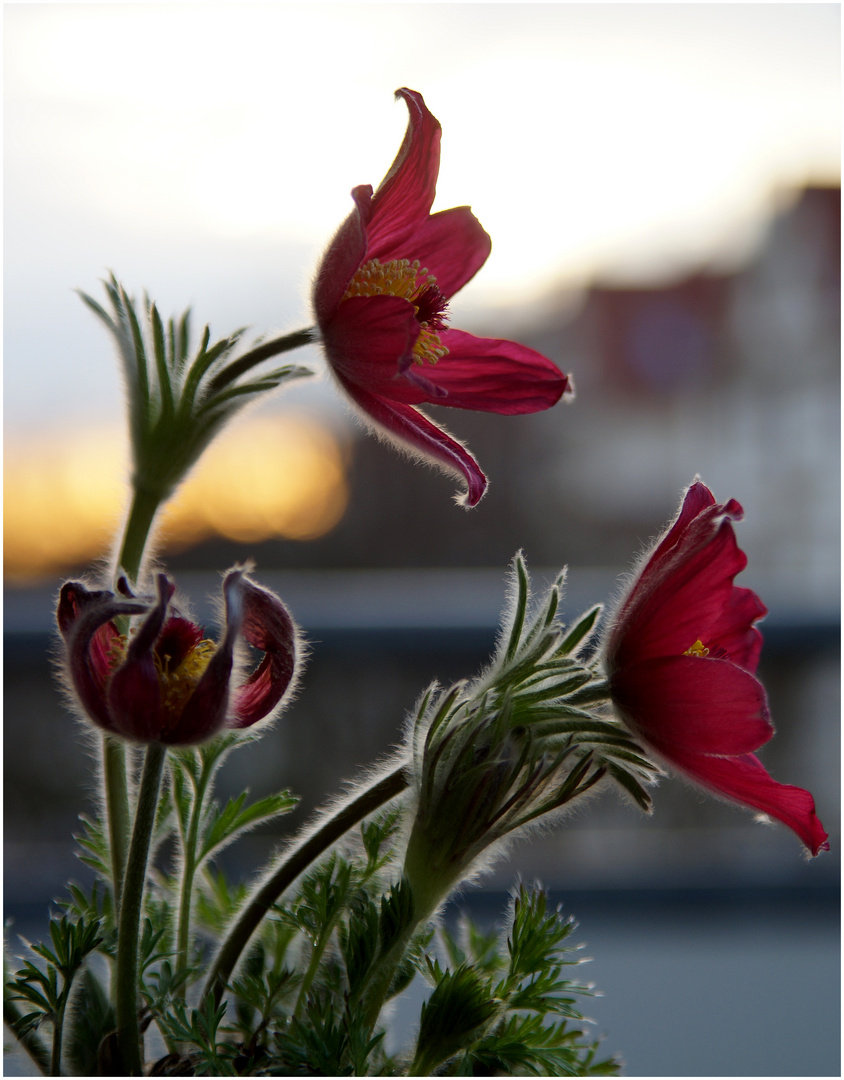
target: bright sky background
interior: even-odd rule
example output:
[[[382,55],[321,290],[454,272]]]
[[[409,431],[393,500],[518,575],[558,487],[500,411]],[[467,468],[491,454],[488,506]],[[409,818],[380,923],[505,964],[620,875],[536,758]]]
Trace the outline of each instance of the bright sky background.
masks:
[[[129,4],[10,4],[5,6],[5,390],[7,433],[65,421],[95,423],[120,407],[119,379],[104,332],[71,291],[77,287],[99,295],[99,279],[110,268],[138,295],[146,288],[166,314],[189,306],[220,335],[246,323],[257,333],[308,325],[307,282],[322,247],[350,207],[349,190],[357,183],[378,183],[394,156],[406,123],[406,109],[391,96],[401,84],[420,90],[445,131],[437,207],[470,203],[493,238],[493,256],[452,310],[525,305],[559,287],[605,278],[658,277],[703,261],[730,262],[750,246],[777,190],[812,180],[834,180],[839,174],[839,5],[835,4]]]

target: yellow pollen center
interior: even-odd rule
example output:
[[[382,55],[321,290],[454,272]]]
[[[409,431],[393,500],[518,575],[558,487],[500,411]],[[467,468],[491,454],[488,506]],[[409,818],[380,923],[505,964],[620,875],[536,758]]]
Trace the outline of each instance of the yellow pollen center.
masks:
[[[410,302],[414,307],[420,326],[420,332],[413,349],[413,361],[420,364],[426,362],[435,363],[449,352],[447,347],[443,346],[436,327],[431,322],[419,317],[422,294],[436,286],[436,278],[416,260],[392,260],[382,264],[379,259],[372,259],[362,265],[353,276],[342,299],[383,295],[397,296]]]
[[[169,663],[161,661],[157,654],[153,654],[156,670],[163,696],[165,709],[175,716],[179,714],[192,694],[205,671],[216,649],[216,643],[204,638],[192,649],[187,654],[179,665],[169,671]]]
[[[110,640],[107,653],[108,657],[109,665],[112,670],[122,664],[126,657],[128,643],[126,635],[119,635],[114,637]]]
[[[208,639],[203,639],[189,651],[180,664],[170,671],[169,658],[161,659],[157,652],[153,651],[153,660],[165,710],[175,717],[179,715],[198,684],[217,648],[216,643]],[[128,642],[125,634],[113,639],[109,648],[109,659],[112,669],[122,664],[126,657],[128,649]]]
[[[685,651],[683,655],[703,657],[709,656],[710,649],[704,645],[701,640],[697,639],[689,649]]]

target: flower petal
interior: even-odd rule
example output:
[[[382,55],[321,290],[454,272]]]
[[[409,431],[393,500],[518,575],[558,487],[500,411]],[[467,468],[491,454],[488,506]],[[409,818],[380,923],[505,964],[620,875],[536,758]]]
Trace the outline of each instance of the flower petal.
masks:
[[[686,752],[732,756],[756,750],[773,736],[764,688],[752,675],[728,661],[694,656],[678,656],[651,660],[624,667],[612,676],[612,698],[635,732],[670,762],[678,749]]]
[[[677,754],[673,763],[691,779],[731,800],[756,809],[782,822],[795,832],[815,857],[821,850],[829,850],[828,836],[817,816],[813,796],[806,790],[774,781],[754,755],[749,754],[734,758],[723,758],[689,754]]]
[[[65,638],[69,637],[82,614],[94,608],[99,608],[113,601],[120,603],[111,591],[100,590],[92,591],[80,582],[68,581],[61,588],[56,614],[57,622],[60,631]]]
[[[312,300],[318,324],[322,330],[337,310],[351,278],[366,257],[366,227],[371,216],[372,189],[370,185],[356,187],[352,193],[356,206],[342,224],[330,243],[321,261],[313,287]]]
[[[130,641],[125,661],[114,671],[108,686],[108,705],[113,722],[118,732],[127,738],[145,742],[158,741],[165,724],[165,713],[160,684],[155,666],[153,648],[166,619],[168,606],[176,587],[162,574],[158,574],[156,580],[158,599]]]
[[[652,572],[656,571],[665,557],[670,554],[683,537],[691,522],[705,509],[716,504],[715,496],[701,481],[694,481],[686,491],[677,517],[658,543],[647,560],[648,567]]]
[[[754,677],[762,638],[754,624],[767,610],[753,591],[733,586],[733,579],[746,565],[747,559],[737,545],[731,522],[742,518],[742,507],[734,500],[719,506],[706,486],[697,481],[687,491],[677,518],[654,548],[627,594],[604,642],[605,661],[613,704],[635,733],[670,765],[704,786],[733,800],[769,813],[795,830],[814,855],[826,845],[826,834],[816,816],[812,796],[804,790],[775,783],[751,752],[772,735],[764,689]]]
[[[272,593],[243,576],[239,581],[243,611],[242,634],[250,645],[264,652],[262,660],[246,681],[237,691],[234,702],[232,727],[246,728],[270,715],[295,686],[298,665],[297,634],[295,624],[283,603]]]
[[[716,505],[716,501],[710,490],[699,481],[695,481],[686,491],[677,517],[649,552],[640,559],[640,568],[618,607],[613,626],[618,632],[630,618],[632,612],[645,596],[666,573],[666,564],[685,545],[688,551],[688,532],[691,526],[707,509]],[[608,636],[607,654],[614,657],[617,635],[612,629]],[[714,535],[716,522],[711,514],[706,518],[711,524],[711,530]]]
[[[411,364],[412,351],[420,331],[413,307],[407,300],[392,296],[352,297],[342,303],[335,316],[324,330],[323,343],[328,360],[335,373],[346,383],[355,383],[371,393],[417,403],[427,399],[421,390],[400,376],[400,367]]]
[[[371,253],[383,248],[399,249],[404,246],[419,226],[428,216],[434,199],[439,168],[441,129],[439,123],[426,107],[422,95],[402,87],[395,95],[404,99],[409,111],[409,123],[404,139],[394,162],[375,193],[372,203],[372,217],[368,228],[369,248]]]
[[[708,631],[711,645],[727,653],[732,662],[752,673],[756,671],[760,657],[763,640],[761,633],[754,624],[768,613],[767,608],[752,590],[733,586],[730,596],[720,616]]]
[[[430,402],[449,406],[508,415],[532,413],[550,408],[558,402],[564,393],[571,392],[568,378],[552,362],[536,351],[525,346],[505,340],[480,338],[459,330],[447,329],[440,334],[441,341],[450,351],[434,365],[424,367],[425,378],[449,395],[442,399],[431,395]]]
[[[224,727],[227,719],[236,639],[241,629],[243,617],[243,606],[238,586],[243,570],[234,570],[226,576],[223,586],[225,605],[225,633],[211,657],[192,694],[182,709],[178,718],[163,735],[162,741],[172,745],[184,745],[195,744],[209,739]]]
[[[363,412],[365,418],[372,423],[376,431],[398,446],[411,454],[433,462],[449,472],[462,476],[467,482],[467,491],[456,499],[460,504],[471,507],[479,502],[486,490],[487,480],[476,461],[464,446],[426,416],[411,406],[371,394],[352,383],[341,380],[347,392]]]
[[[98,725],[109,732],[116,733],[117,729],[109,713],[106,692],[106,682],[111,669],[111,662],[108,652],[108,641],[113,635],[106,630],[114,618],[145,613],[149,606],[142,601],[126,600],[104,590],[90,591],[81,582],[67,582],[61,589],[57,612],[57,621],[67,647],[67,668],[71,683],[84,712]]]
[[[214,737],[225,725],[227,713],[232,666],[232,657],[223,654],[214,662],[217,657],[216,651],[193,694],[173,723],[163,725],[158,740],[167,745],[196,745]]]
[[[610,633],[607,652],[608,664],[612,669],[655,657],[683,655],[698,639],[709,648],[712,628],[718,626],[724,612],[730,605],[734,578],[747,564],[746,556],[738,547],[730,521],[724,517],[713,530],[709,512],[705,511],[687,527],[686,537],[669,556],[665,556],[655,572],[646,564]]]
[[[419,228],[400,245],[394,244],[388,237],[386,241],[371,237],[366,258],[377,258],[383,263],[396,259],[418,260],[422,267],[435,276],[438,290],[449,299],[470,280],[486,262],[491,249],[491,239],[468,206],[449,209],[433,215],[422,222]]]

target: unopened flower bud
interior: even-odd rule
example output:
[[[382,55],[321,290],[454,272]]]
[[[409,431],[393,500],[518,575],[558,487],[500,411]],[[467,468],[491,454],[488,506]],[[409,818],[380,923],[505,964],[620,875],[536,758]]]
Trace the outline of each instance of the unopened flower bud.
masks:
[[[106,590],[91,591],[82,582],[67,582],[61,589],[56,618],[64,643],[64,663],[69,690],[81,714],[109,733],[135,742],[180,745],[200,743],[225,728],[244,729],[273,714],[288,700],[296,683],[301,657],[296,626],[280,599],[251,580],[242,568],[234,568],[224,578],[225,628],[218,643],[205,637],[203,630],[172,607],[175,585],[163,574],[157,575],[155,599],[132,596],[125,581],[117,586],[121,596]],[[264,654],[257,667],[242,682],[237,671],[236,648],[239,638]]]

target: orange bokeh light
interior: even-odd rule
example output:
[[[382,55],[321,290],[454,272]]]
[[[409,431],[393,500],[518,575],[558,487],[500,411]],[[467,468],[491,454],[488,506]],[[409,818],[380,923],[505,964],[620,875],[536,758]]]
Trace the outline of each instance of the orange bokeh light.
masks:
[[[245,417],[217,439],[162,514],[158,548],[163,552],[218,535],[245,543],[278,537],[305,541],[325,534],[339,522],[347,506],[346,449],[334,431],[310,417],[287,414],[279,416]],[[4,488],[4,558],[6,579],[22,583],[101,558],[111,550],[128,500],[128,450],[121,430],[102,428],[37,441],[8,440],[5,451]]]

